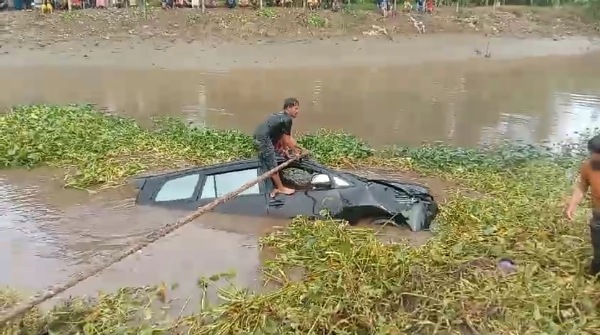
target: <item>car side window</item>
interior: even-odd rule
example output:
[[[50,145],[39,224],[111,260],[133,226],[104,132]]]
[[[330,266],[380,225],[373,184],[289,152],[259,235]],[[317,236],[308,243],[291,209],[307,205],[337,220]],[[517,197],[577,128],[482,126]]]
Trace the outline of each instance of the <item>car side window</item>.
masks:
[[[191,198],[194,194],[197,185],[200,178],[200,174],[191,174],[193,175],[188,175],[169,180],[163,184],[158,192],[155,197],[155,202],[161,202],[183,200],[187,200]]]
[[[219,197],[236,190],[246,183],[255,179],[258,177],[258,169],[250,169],[246,170],[242,170],[225,173],[209,175],[207,177],[201,193],[201,199],[214,198]],[[239,195],[243,195],[260,194],[259,184],[257,183]]]

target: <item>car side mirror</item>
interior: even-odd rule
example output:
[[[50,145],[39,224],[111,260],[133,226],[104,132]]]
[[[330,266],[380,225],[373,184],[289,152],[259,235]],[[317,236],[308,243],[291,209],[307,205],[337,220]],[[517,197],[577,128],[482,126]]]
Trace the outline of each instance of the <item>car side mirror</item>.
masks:
[[[315,174],[311,179],[311,185],[316,187],[319,188],[327,188],[332,186],[332,182],[330,178],[327,174]]]

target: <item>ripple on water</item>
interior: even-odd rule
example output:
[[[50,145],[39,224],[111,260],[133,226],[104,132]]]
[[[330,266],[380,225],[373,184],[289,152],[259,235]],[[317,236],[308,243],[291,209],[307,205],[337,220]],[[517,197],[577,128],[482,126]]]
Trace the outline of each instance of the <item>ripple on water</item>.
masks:
[[[0,269],[0,283],[18,287],[35,289],[45,285],[37,280],[41,278],[52,280],[57,280],[63,277],[62,271],[65,267],[64,261],[52,256],[57,250],[51,246],[55,243],[53,238],[38,227],[36,223],[49,219],[56,219],[56,213],[35,202],[34,197],[38,190],[35,186],[23,187],[16,187],[10,184],[4,179],[0,179]]]
[[[554,95],[554,104],[553,123],[549,137],[549,143],[556,144],[574,139],[580,133],[587,128],[600,127],[600,90],[594,93],[581,93],[559,92]]]
[[[136,206],[130,192],[118,190],[91,195],[83,191],[65,190],[49,175],[38,172],[9,171],[0,182],[0,266],[8,271],[0,271],[0,283],[28,290],[36,290],[63,281],[70,275],[95,262],[102,261],[109,255],[128,246],[137,239],[167,223],[171,223],[183,216],[186,212]],[[260,256],[257,247],[257,238],[277,222],[266,222],[258,218],[242,218],[210,213],[122,262],[111,267],[98,276],[84,282],[71,290],[66,294],[90,294],[100,290],[110,290],[129,285],[151,285],[163,282],[180,284],[180,294],[189,295],[196,291],[197,278],[221,272],[237,272],[236,283],[243,286],[255,288],[259,287]]]

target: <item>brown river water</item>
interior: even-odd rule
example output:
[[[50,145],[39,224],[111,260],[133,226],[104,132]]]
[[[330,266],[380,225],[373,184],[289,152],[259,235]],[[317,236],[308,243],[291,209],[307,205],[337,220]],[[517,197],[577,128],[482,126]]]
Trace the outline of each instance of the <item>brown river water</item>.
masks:
[[[217,72],[205,72],[193,70],[117,69],[106,67],[25,67],[0,69],[0,110],[19,103],[60,103],[91,102],[149,125],[150,116],[165,115],[182,117],[194,124],[251,131],[266,114],[277,110],[285,96],[297,96],[301,102],[301,113],[295,125],[297,131],[311,131],[321,128],[350,131],[377,146],[392,144],[416,145],[424,141],[440,140],[463,146],[474,146],[503,139],[559,142],[590,126],[600,126],[600,54],[491,61],[477,58],[464,62],[427,62],[421,64],[292,69],[264,69],[240,68]],[[33,291],[64,280],[72,273],[116,250],[126,247],[135,239],[168,222],[174,221],[186,213],[150,208],[138,208],[133,205],[134,192],[127,187],[95,194],[62,188],[60,171],[39,169],[32,171],[0,171],[0,274],[0,284]],[[257,239],[275,226],[285,226],[287,221],[229,216],[210,213],[139,253],[68,291],[68,295],[83,294],[125,286],[177,282],[185,296],[192,292],[198,277],[233,270],[237,273],[235,283],[252,288],[261,287],[259,268],[264,255],[257,249]],[[429,235],[393,228],[383,230],[391,239],[407,238],[415,244],[423,243]]]

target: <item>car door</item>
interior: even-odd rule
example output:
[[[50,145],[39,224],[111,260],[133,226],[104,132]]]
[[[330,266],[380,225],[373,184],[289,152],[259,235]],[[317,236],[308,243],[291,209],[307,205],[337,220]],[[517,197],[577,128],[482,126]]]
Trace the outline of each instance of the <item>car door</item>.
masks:
[[[257,178],[259,172],[258,165],[232,171],[225,171],[221,169],[209,170],[205,170],[205,177],[200,188],[198,199],[198,204],[201,206],[207,204],[228,193],[237,190],[243,185]],[[267,214],[267,198],[264,191],[263,182],[254,185],[239,195],[217,206],[214,210],[222,213],[246,215],[254,215],[258,216]]]
[[[316,218],[321,217],[321,211],[326,210],[329,212],[336,213],[340,211],[342,207],[342,203],[339,193],[336,189],[330,189],[328,190],[320,190],[298,191],[291,195],[279,195],[269,201],[269,214],[280,217],[291,218],[300,215]]]
[[[333,213],[339,212],[342,207],[342,201],[338,189],[335,188],[334,177],[331,172],[310,164],[304,164],[300,163],[292,166],[294,168],[298,168],[304,170],[312,175],[319,174],[327,174],[332,182],[332,187],[328,189],[310,190],[297,191],[291,195],[277,195],[275,198],[269,199],[269,214],[276,216],[288,218],[292,218],[296,216],[301,215],[312,217],[320,217],[321,210],[326,210]]]

